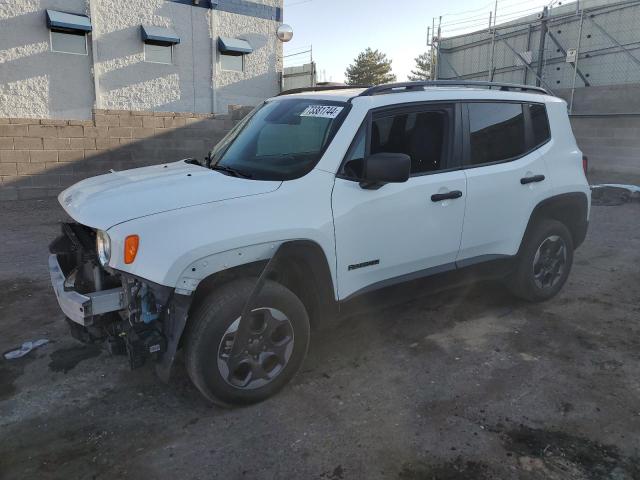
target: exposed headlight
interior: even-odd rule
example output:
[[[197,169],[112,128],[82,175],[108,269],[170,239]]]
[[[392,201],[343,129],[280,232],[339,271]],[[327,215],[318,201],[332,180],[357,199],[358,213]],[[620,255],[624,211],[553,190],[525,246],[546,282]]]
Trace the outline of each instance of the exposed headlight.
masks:
[[[111,243],[108,234],[104,231],[98,229],[96,237],[96,248],[98,257],[100,262],[102,266],[106,266],[109,262],[111,254]]]

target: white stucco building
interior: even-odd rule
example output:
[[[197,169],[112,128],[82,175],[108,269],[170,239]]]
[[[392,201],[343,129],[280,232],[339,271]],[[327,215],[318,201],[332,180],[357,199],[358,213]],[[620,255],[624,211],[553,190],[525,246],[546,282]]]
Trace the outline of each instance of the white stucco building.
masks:
[[[92,109],[143,110],[202,113],[226,112],[229,104],[252,105],[280,91],[282,64],[282,45],[275,33],[282,21],[283,0],[0,0],[0,117],[91,119]]]

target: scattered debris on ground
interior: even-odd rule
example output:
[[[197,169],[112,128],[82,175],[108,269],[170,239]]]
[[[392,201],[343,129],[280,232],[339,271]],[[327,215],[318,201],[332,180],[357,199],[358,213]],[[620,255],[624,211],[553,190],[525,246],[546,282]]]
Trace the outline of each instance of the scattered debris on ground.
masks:
[[[15,349],[8,352],[4,353],[4,358],[7,360],[12,360],[23,357],[28,354],[33,350],[50,342],[48,339],[39,339],[34,341],[28,341],[23,343],[20,348]]]
[[[599,206],[614,206],[621,205],[628,202],[635,201],[640,201],[640,187],[635,185],[613,184],[600,184],[596,185],[592,185],[592,204]]]

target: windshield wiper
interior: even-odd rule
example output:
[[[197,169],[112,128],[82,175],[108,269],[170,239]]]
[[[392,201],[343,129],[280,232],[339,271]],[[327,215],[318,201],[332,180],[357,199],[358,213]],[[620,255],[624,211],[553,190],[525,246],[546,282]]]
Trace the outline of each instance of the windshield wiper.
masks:
[[[217,164],[210,167],[214,170],[215,170],[227,173],[235,177],[246,178],[252,178],[252,175],[227,166]]]

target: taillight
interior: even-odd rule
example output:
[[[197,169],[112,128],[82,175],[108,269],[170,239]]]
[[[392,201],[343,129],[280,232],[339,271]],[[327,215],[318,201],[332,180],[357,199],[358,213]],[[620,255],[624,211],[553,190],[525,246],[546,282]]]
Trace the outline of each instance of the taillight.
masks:
[[[588,159],[586,155],[583,155],[582,158],[582,164],[585,175],[587,175],[588,169]]]

